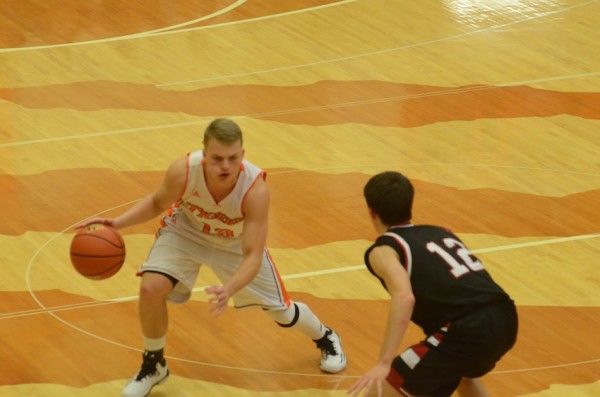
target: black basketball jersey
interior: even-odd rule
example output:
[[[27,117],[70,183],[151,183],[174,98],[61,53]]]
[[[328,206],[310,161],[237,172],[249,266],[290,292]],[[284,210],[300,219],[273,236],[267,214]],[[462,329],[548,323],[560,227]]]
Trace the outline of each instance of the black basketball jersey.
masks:
[[[411,319],[427,333],[432,332],[447,323],[453,321],[483,305],[511,299],[499,285],[495,283],[480,261],[469,251],[458,237],[448,230],[437,226],[421,225],[404,225],[390,228],[386,233],[379,237],[376,241],[365,253],[365,262],[370,272],[374,274],[368,259],[369,253],[374,247],[385,245],[392,247],[398,254],[402,264],[408,273],[415,298],[415,304]],[[385,287],[384,281],[378,277]]]

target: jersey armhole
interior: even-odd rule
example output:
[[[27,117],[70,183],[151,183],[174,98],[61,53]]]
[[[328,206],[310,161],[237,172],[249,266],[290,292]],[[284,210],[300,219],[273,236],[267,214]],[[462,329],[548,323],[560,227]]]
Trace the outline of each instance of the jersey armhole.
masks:
[[[386,244],[395,250],[398,254],[400,263],[404,267],[410,278],[412,271],[412,255],[410,245],[401,237],[394,233],[387,232],[382,235],[391,238],[397,245]],[[401,249],[397,249],[398,246]]]

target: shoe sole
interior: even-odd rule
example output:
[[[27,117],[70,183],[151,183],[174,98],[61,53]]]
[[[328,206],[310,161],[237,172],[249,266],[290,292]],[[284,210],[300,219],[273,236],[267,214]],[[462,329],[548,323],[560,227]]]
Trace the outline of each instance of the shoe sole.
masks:
[[[170,375],[170,373],[168,369],[167,368],[167,372],[164,378],[163,378],[152,386],[152,387],[146,396],[143,397],[147,397],[150,393],[152,389],[153,388],[158,385],[160,385],[166,382],[168,379]]]
[[[334,374],[340,372],[346,368],[347,364],[345,361],[342,367],[338,369],[339,368],[334,369],[330,368],[326,368],[322,366],[320,368],[322,371],[327,373]]]
[[[148,397],[155,386],[160,385],[167,381],[170,375],[170,373],[168,369],[165,377],[164,377],[159,381],[154,384],[150,389],[146,395],[144,395],[144,397]]]

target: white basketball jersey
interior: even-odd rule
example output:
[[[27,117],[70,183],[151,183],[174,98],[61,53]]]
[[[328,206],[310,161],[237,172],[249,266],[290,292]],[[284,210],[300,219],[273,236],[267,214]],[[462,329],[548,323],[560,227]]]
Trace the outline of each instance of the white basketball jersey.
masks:
[[[201,150],[188,154],[188,173],[186,185],[181,198],[173,207],[171,212],[165,220],[166,224],[185,232],[188,238],[190,233],[204,240],[210,240],[212,244],[227,246],[239,243],[243,228],[244,215],[242,211],[243,200],[258,178],[266,178],[266,173],[261,169],[243,159],[238,180],[229,195],[220,202],[216,203],[208,189],[204,175],[202,162],[203,154]]]

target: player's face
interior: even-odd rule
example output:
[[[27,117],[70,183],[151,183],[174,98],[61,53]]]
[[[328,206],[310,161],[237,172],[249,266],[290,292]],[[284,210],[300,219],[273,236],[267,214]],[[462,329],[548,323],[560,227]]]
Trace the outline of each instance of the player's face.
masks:
[[[212,181],[220,183],[226,183],[236,180],[240,171],[241,163],[245,154],[240,141],[235,142],[231,144],[225,144],[211,138],[207,143],[204,149],[205,166],[204,167],[207,178]]]

